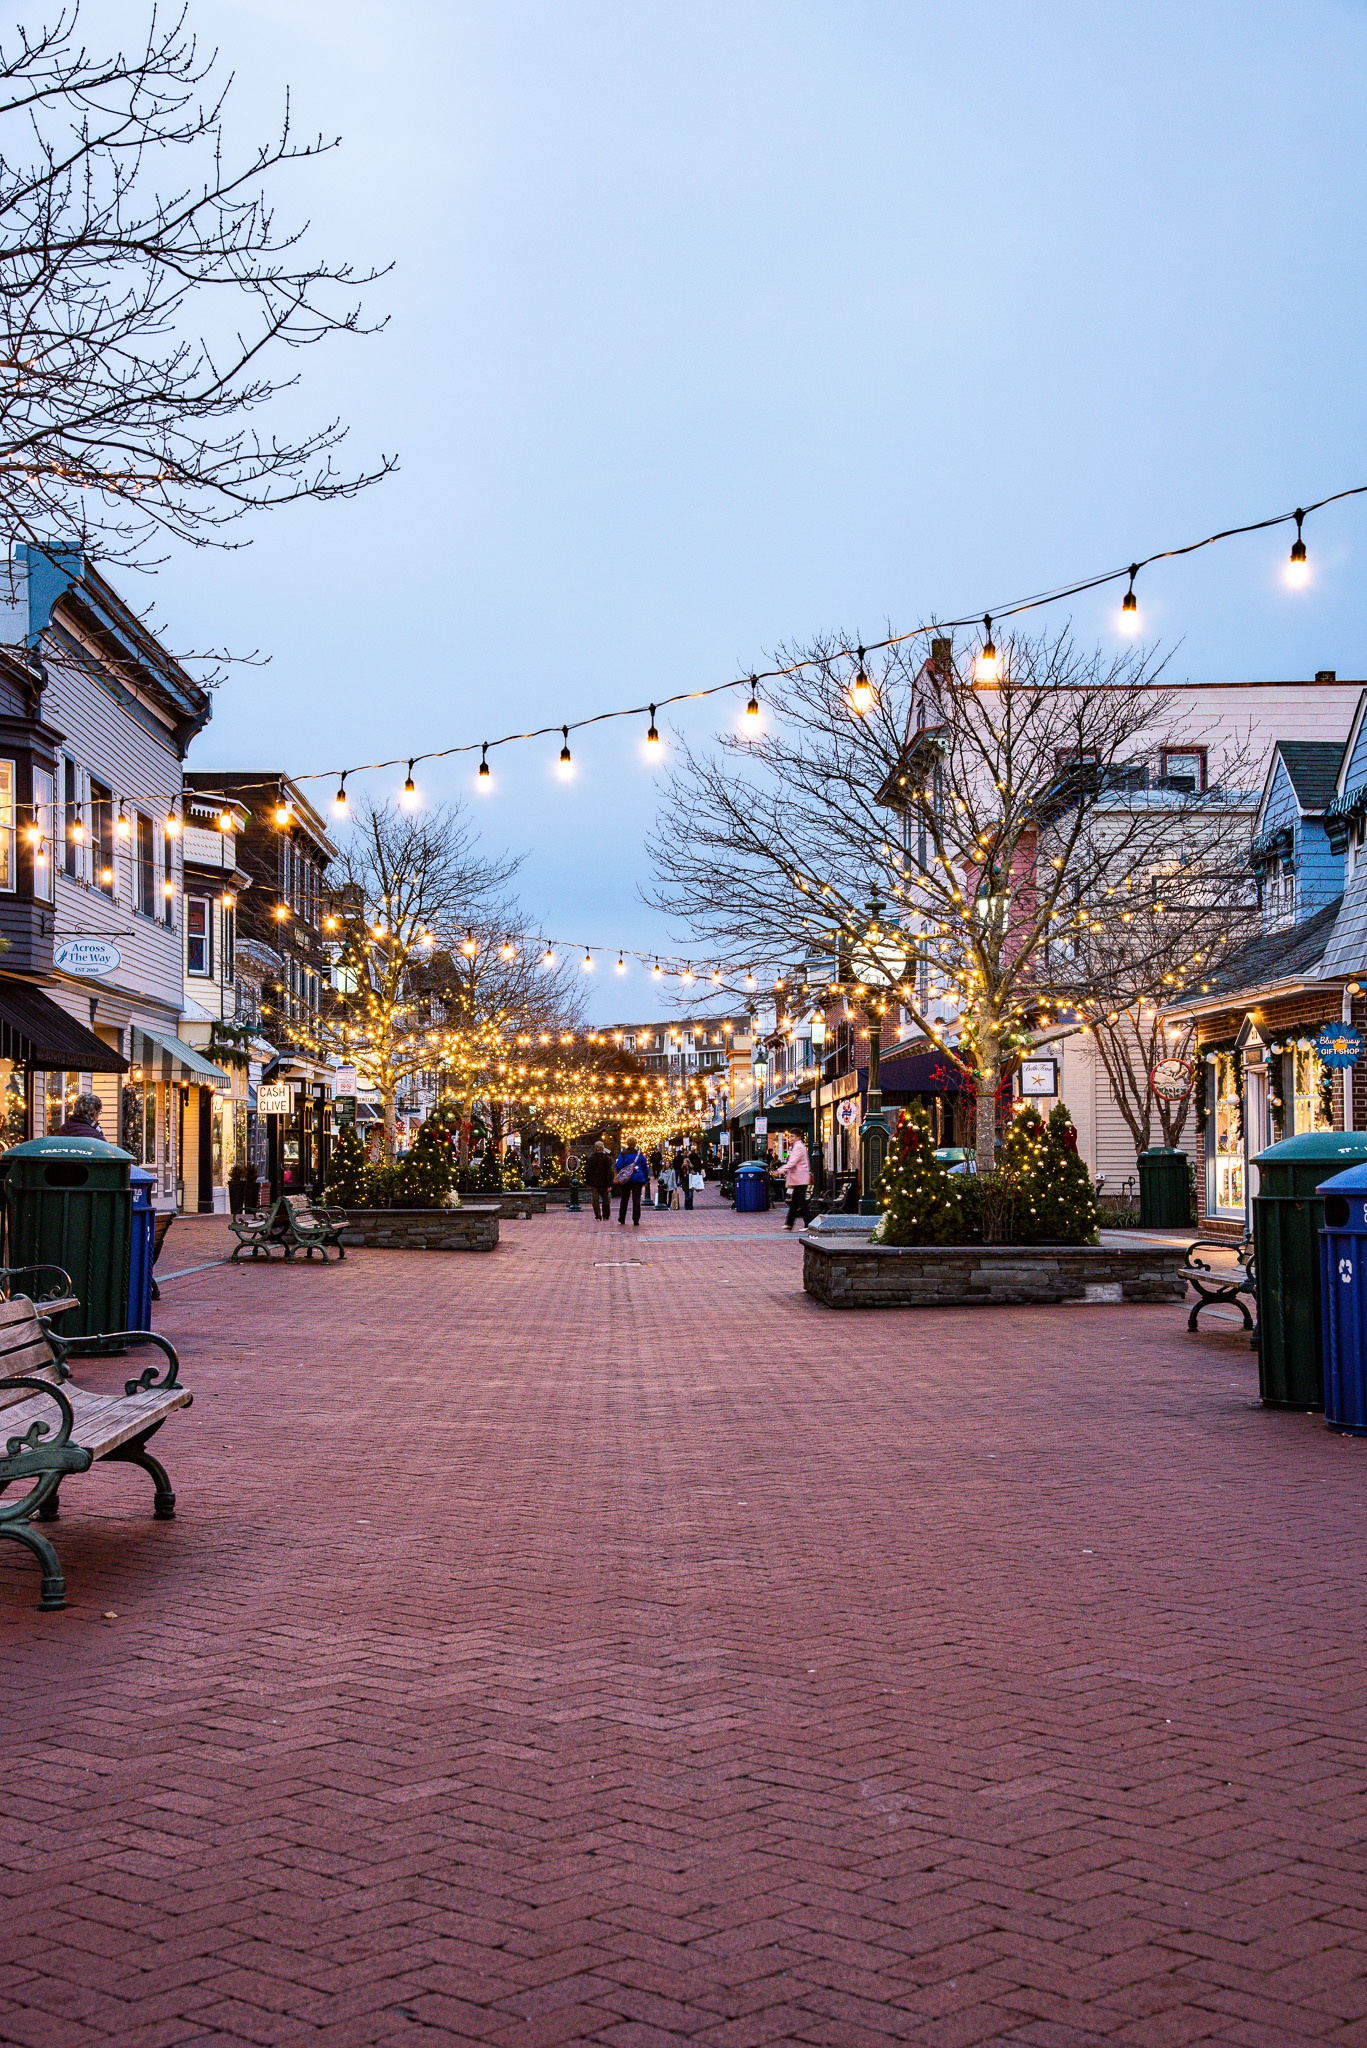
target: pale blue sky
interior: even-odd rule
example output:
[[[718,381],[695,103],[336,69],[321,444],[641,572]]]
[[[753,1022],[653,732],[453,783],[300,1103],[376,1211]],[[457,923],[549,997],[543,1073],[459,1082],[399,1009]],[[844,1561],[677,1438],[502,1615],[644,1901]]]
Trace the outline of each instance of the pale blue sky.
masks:
[[[182,555],[160,575],[157,604],[174,644],[260,646],[274,661],[226,685],[193,765],[310,767],[439,745],[719,680],[794,635],[865,632],[982,607],[1367,478],[1363,374],[1366,13],[1346,0],[1024,4],[1020,2],[570,4],[570,0],[199,0],[194,17],[238,69],[237,122],[252,134],[290,83],[301,123],[342,131],[344,151],[300,183],[321,247],[398,267],[375,301],[393,314],[386,335],[303,360],[305,412],[345,411],[358,460],[396,449],[403,471],[353,505],[273,516],[246,553]],[[1365,673],[1367,500],[1311,525],[1312,588],[1289,598],[1278,581],[1290,535],[1239,544],[1148,578],[1144,614],[1193,678]],[[668,944],[662,923],[636,900],[654,791],[632,731],[613,727],[576,742],[577,782],[558,784],[551,742],[505,753],[484,813],[492,842],[529,849],[524,892],[549,931],[610,946]],[[648,981],[607,976],[600,1015],[652,1008]],[[1088,638],[1111,635],[1113,600],[1079,605],[1075,625]],[[472,788],[473,763],[426,780],[439,794]],[[127,0],[96,0],[91,22],[133,21]]]

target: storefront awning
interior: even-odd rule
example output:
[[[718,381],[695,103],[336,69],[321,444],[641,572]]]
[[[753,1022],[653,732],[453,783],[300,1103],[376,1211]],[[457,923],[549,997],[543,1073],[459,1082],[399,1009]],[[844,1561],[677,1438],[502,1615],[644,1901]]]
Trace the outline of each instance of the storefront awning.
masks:
[[[154,1033],[133,1025],[129,1030],[135,1065],[141,1067],[148,1078],[169,1082],[177,1081],[215,1088],[225,1092],[231,1088],[230,1077],[211,1063],[203,1054],[173,1035]]]
[[[0,977],[0,1056],[36,1070],[117,1073],[124,1071],[129,1064],[120,1054],[69,1015],[36,985]]]
[[[939,1048],[925,1048],[892,1055],[880,1060],[880,1088],[885,1098],[929,1094],[955,1094],[966,1092],[971,1078],[955,1058]],[[868,1071],[866,1064],[858,1069],[860,1094],[867,1095]]]
[[[735,1120],[740,1128],[753,1129],[757,1113],[767,1117],[769,1130],[792,1129],[810,1135],[812,1130],[812,1111],[809,1104],[787,1104],[783,1105],[768,1105],[762,1113],[752,1108]]]

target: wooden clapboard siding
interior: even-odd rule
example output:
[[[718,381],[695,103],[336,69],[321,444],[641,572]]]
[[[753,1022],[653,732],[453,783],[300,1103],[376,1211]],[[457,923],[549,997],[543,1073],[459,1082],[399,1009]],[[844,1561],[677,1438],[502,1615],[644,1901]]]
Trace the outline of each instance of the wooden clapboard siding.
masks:
[[[167,841],[160,827],[182,785],[182,764],[169,729],[164,742],[134,718],[100,683],[57,655],[48,662],[49,685],[44,694],[44,715],[65,737],[64,750],[84,773],[83,797],[91,775],[112,788],[116,805],[123,798],[130,816],[136,808],[153,817],[156,827],[158,908],[168,851],[171,875],[177,886],[171,927],[134,911],[136,838],[114,841],[115,895],[113,900],[86,879],[66,876],[58,854],[56,925],[57,939],[74,934],[106,938],[119,947],[123,963],[107,984],[132,996],[148,997],[178,1016],[183,1001],[181,874],[180,840]],[[81,864],[88,874],[88,852]]]

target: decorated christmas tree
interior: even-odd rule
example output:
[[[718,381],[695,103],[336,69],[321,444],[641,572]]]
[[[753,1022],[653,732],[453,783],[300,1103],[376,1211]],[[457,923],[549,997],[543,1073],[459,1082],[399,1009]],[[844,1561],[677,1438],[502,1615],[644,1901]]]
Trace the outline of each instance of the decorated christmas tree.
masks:
[[[420,1126],[415,1144],[407,1159],[402,1162],[399,1189],[399,1200],[415,1207],[435,1207],[443,1204],[452,1186],[454,1164],[448,1132],[429,1118]]]
[[[1078,1152],[1076,1131],[1065,1105],[1061,1102],[1052,1110],[1044,1139],[1045,1157],[1042,1210],[1043,1236],[1052,1242],[1095,1243],[1102,1213],[1089,1170]]]
[[[503,1192],[503,1167],[492,1147],[487,1146],[478,1164],[473,1181],[474,1190],[481,1192]]]
[[[878,1185],[878,1197],[884,1212],[874,1235],[880,1243],[904,1246],[961,1242],[962,1226],[958,1193],[942,1162],[937,1159],[925,1111],[917,1108],[901,1116]]]
[[[999,1154],[998,1171],[1011,1184],[1011,1241],[1030,1244],[1054,1235],[1046,1226],[1046,1208],[1050,1167],[1050,1149],[1045,1127],[1033,1103],[1027,1102],[1012,1116]]]
[[[365,1206],[364,1179],[368,1168],[364,1146],[353,1124],[342,1125],[335,1138],[331,1153],[324,1197],[329,1204],[348,1208]]]

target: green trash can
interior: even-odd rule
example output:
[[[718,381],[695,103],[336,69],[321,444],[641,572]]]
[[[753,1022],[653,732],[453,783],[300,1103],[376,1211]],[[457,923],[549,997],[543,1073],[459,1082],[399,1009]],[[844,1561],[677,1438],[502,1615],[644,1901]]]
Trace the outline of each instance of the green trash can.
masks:
[[[1298,1135],[1272,1145],[1256,1156],[1260,1183],[1253,1201],[1260,1395],[1264,1405],[1320,1410],[1324,1403],[1322,1320],[1319,1281],[1319,1233],[1325,1222],[1319,1184],[1352,1165],[1367,1160],[1367,1133],[1326,1131]]]
[[[86,1336],[127,1330],[132,1219],[131,1154],[93,1138],[51,1136],[22,1143],[3,1154],[9,1265],[16,1266],[51,1263],[69,1273],[80,1306],[68,1311],[61,1328],[69,1336]]]
[[[1187,1155],[1176,1148],[1156,1147],[1139,1154],[1140,1226],[1146,1228],[1185,1227],[1192,1222],[1189,1165]]]

